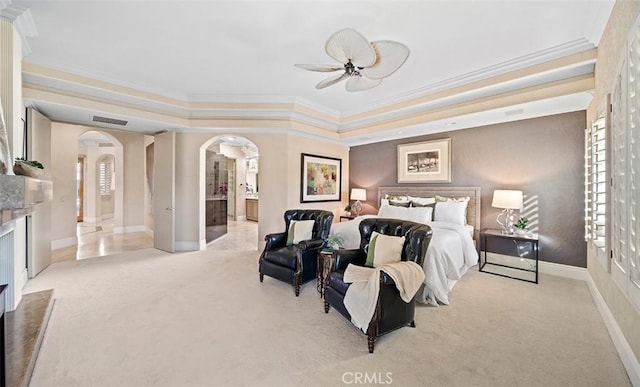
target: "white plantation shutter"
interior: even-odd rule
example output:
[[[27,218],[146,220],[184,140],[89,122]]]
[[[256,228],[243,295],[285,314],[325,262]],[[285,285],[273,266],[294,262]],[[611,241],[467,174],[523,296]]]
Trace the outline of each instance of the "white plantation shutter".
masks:
[[[628,75],[629,79],[628,100],[627,151],[627,182],[628,240],[628,256],[629,292],[636,305],[640,307],[640,193],[640,136],[639,132],[640,120],[640,25],[636,23],[629,41],[629,70]]]
[[[112,187],[111,181],[112,177],[111,162],[106,160],[104,160],[99,163],[99,185],[100,195],[111,195],[111,185]]]
[[[585,167],[586,175],[585,193],[586,235],[586,239],[592,241],[599,249],[605,249],[606,241],[606,188],[607,184],[606,173],[606,136],[605,119],[602,117],[594,122],[590,128],[586,130],[586,134],[585,138],[586,144],[585,155],[586,163]]]
[[[640,135],[639,131],[640,121],[640,23],[638,18],[627,40],[627,55],[622,65],[612,97],[611,117],[612,151],[612,171],[613,185],[611,193],[611,237],[612,257],[611,274],[614,281],[627,296],[636,307],[640,308]]]

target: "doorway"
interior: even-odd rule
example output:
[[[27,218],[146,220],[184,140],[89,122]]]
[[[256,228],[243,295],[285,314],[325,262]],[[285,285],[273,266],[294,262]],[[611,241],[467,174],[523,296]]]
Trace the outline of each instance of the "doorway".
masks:
[[[211,139],[203,144],[201,148],[201,180],[201,210],[200,233],[201,239],[204,243],[201,247],[238,230],[243,229],[241,224],[250,219],[254,222],[258,222],[258,199],[257,168],[259,155],[257,146],[247,138],[229,135],[223,135]],[[224,186],[224,190],[219,189]]]

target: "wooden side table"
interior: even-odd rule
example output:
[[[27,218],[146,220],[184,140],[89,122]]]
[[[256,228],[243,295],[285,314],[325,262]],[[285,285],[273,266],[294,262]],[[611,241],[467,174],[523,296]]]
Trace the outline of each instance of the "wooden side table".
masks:
[[[323,249],[319,251],[317,258],[317,290],[321,297],[324,298],[324,289],[329,273],[334,270],[335,264],[335,257],[333,251],[329,249]]]

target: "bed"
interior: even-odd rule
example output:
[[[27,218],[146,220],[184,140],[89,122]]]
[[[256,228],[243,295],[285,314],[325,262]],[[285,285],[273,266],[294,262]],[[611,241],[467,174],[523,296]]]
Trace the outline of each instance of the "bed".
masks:
[[[378,191],[379,215],[362,215],[347,222],[333,223],[329,236],[339,236],[343,248],[352,249],[360,247],[359,223],[364,219],[372,217],[390,217],[415,221],[427,224],[433,229],[433,235],[423,265],[425,276],[424,285],[417,294],[416,299],[420,303],[438,306],[438,304],[449,305],[449,293],[453,287],[471,267],[477,264],[478,258],[476,247],[480,227],[481,189],[477,187],[380,187]],[[431,203],[430,198],[437,198],[442,201],[457,203],[466,202],[466,207],[462,204],[438,204],[438,207],[430,206],[434,212],[439,211],[435,220],[427,220],[424,215],[429,216],[429,210],[421,208],[421,202],[426,208]],[[454,216],[449,216],[448,209],[455,207]],[[400,200],[389,205],[389,198]],[[407,201],[412,202],[409,206],[405,207]],[[468,202],[464,201],[465,198],[469,198]]]

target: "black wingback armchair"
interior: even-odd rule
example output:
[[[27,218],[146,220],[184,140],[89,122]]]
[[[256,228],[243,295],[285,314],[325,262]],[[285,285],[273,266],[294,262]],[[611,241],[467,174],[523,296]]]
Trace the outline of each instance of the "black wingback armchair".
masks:
[[[335,268],[328,276],[325,286],[324,310],[327,314],[331,305],[351,322],[351,317],[343,302],[347,289],[351,285],[343,281],[344,271],[349,263],[364,267],[367,256],[366,250],[373,232],[395,236],[405,236],[405,240],[401,255],[401,261],[413,261],[421,267],[433,232],[429,226],[422,224],[394,219],[370,218],[362,221],[359,226],[361,240],[360,249],[348,249],[334,250]],[[373,354],[376,337],[408,325],[415,327],[414,317],[415,309],[415,297],[408,303],[403,301],[393,279],[383,271],[380,274],[380,289],[375,311],[366,333],[368,340],[368,351]]]
[[[259,274],[260,282],[263,282],[264,275],[278,279],[285,282],[293,284],[295,295],[299,296],[301,284],[316,278],[317,266],[317,255],[319,250],[326,246],[332,221],[334,216],[332,212],[323,210],[314,210],[298,209],[285,211],[284,215],[285,225],[285,231],[281,233],[273,233],[265,236],[266,245],[259,259]],[[292,220],[315,220],[311,239],[287,246],[287,237],[290,224]]]

